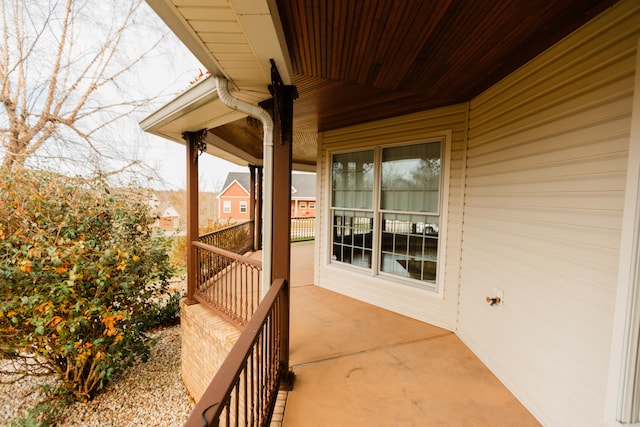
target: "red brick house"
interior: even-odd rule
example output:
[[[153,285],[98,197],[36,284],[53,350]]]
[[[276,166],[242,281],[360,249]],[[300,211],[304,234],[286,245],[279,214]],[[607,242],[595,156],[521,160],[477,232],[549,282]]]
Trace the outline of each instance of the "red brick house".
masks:
[[[227,176],[222,190],[218,196],[218,210],[220,213],[220,219],[224,220],[228,219],[233,220],[246,220],[250,219],[250,214],[249,210],[250,202],[250,174],[243,172],[230,172]],[[316,211],[315,174],[292,174],[291,199],[291,217],[316,217]]]

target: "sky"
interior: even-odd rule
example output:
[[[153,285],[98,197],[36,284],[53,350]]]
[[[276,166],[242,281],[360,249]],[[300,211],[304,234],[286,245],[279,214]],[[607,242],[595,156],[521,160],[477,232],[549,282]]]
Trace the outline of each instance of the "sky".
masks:
[[[56,100],[65,99],[58,124],[68,117],[90,87],[99,83],[72,126],[80,132],[58,125],[55,135],[27,159],[27,167],[50,169],[70,175],[91,175],[99,168],[106,173],[122,169],[134,159],[146,166],[137,168],[135,173],[112,175],[112,185],[134,184],[160,189],[180,189],[186,187],[186,162],[184,145],[143,132],[139,122],[187,89],[204,68],[143,0],[130,22],[125,19],[127,10],[137,0],[74,0],[73,14],[67,38],[61,36],[66,21],[65,2],[52,2],[48,0],[8,0],[0,6],[8,18],[0,21],[0,50],[8,53],[6,64],[7,81],[17,105],[26,105],[19,115],[32,124],[38,123],[47,104],[50,85],[56,84]],[[228,172],[247,169],[204,153],[200,158],[200,188],[205,191],[220,190]],[[115,44],[114,40],[120,40],[116,54],[94,58],[104,47]],[[9,116],[0,108],[0,129],[9,128]],[[131,104],[140,100],[145,100],[132,113]],[[127,29],[121,36],[117,31],[127,21]],[[91,135],[90,146],[80,133]],[[0,161],[5,157],[0,144]],[[67,40],[64,48],[60,49],[61,40]],[[136,61],[145,51],[144,60]],[[59,60],[58,52],[65,52]]]

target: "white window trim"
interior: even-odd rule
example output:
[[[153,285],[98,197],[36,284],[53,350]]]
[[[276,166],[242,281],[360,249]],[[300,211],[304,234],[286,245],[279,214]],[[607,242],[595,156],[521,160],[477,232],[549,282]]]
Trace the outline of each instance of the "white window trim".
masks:
[[[389,143],[380,142],[374,146],[362,146],[336,150],[328,150],[325,161],[327,166],[325,200],[327,200],[325,211],[326,224],[325,237],[327,243],[325,248],[324,261],[325,266],[348,270],[367,275],[372,279],[378,281],[395,283],[426,291],[428,295],[444,299],[444,286],[446,258],[446,250],[449,201],[451,156],[452,131],[448,130],[427,135],[420,139]],[[439,208],[440,224],[438,243],[438,257],[436,281],[434,285],[416,280],[404,278],[379,271],[379,261],[380,233],[375,233],[372,254],[372,269],[332,261],[332,205],[332,170],[331,166],[333,155],[374,149],[374,163],[378,164],[381,159],[382,148],[418,144],[431,141],[440,138],[442,142],[441,173],[441,199]],[[379,166],[375,171],[373,192],[374,220],[373,229],[377,230],[379,226],[379,192],[381,172]]]
[[[231,201],[227,200],[224,200],[223,203],[223,213],[231,213],[232,207]]]
[[[239,212],[242,213],[247,213],[248,211],[248,202],[244,201],[240,201],[239,204]]]

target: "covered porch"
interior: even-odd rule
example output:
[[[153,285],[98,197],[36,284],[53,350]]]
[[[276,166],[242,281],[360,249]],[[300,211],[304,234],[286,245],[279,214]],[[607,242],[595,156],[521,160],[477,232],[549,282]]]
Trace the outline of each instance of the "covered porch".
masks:
[[[194,312],[210,301],[244,328],[187,425],[261,424],[271,419],[274,399],[280,386],[291,387],[284,414],[284,425],[526,425],[537,420],[549,426],[626,425],[640,422],[638,258],[640,142],[640,6],[632,0],[534,2],[407,2],[379,0],[364,11],[358,2],[146,0],[212,74],[140,123],[145,130],[186,145],[189,204],[189,300]],[[264,173],[264,206],[254,209],[263,216],[263,257],[260,267],[197,241],[197,159],[204,151]],[[290,171],[316,171],[319,209],[315,231],[317,250],[298,261],[289,250]],[[224,292],[205,294],[214,278],[231,277],[239,262],[263,269],[243,277],[260,277],[260,292],[229,282]],[[182,355],[208,356],[193,340]],[[299,280],[307,264],[315,267],[312,280]],[[385,257],[399,263],[409,274],[386,267]],[[239,306],[226,290],[248,297]]]
[[[538,422],[526,409],[478,359],[454,333],[368,304],[313,285],[313,243],[292,244],[290,355],[290,366],[295,374],[295,388],[282,397],[272,425],[295,426],[331,426],[336,425],[400,426],[417,425],[450,426],[538,426]]]

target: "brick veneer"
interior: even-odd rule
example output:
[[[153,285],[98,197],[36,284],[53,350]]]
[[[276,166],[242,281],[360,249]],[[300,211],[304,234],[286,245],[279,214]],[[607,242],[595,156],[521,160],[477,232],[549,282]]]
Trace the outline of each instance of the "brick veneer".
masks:
[[[183,381],[189,393],[197,402],[205,391],[220,366],[240,335],[239,330],[200,304],[186,305],[183,300],[181,304],[182,363],[182,375]]]

